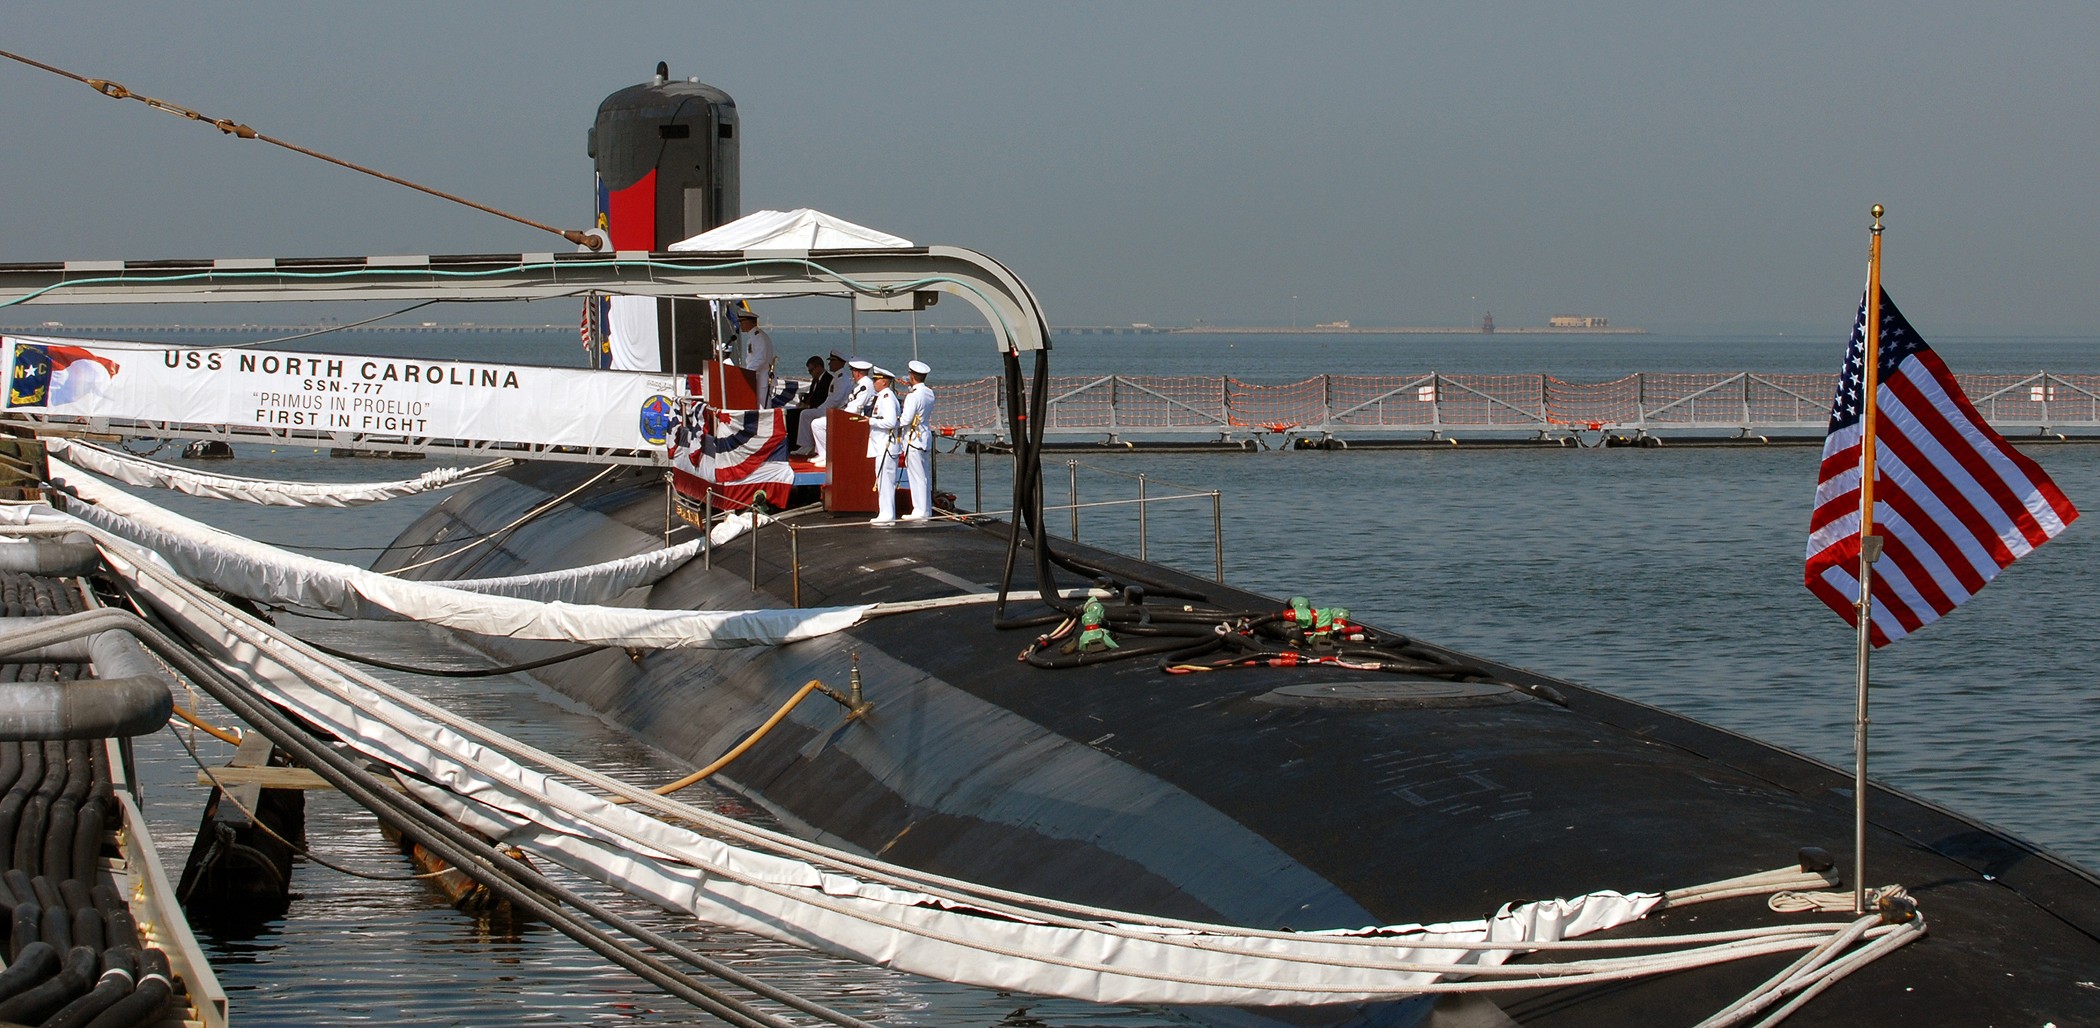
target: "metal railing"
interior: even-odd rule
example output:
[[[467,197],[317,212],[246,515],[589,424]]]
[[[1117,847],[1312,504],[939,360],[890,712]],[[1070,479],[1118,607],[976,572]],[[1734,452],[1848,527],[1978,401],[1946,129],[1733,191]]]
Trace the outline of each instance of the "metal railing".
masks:
[[[1079,461],[1068,461],[1071,503],[1044,506],[1041,513],[1046,518],[1060,511],[1070,512],[1071,541],[1080,542],[1080,509],[1135,508],[1137,558],[1150,560],[1151,508],[1157,504],[1174,504],[1192,500],[1208,500],[1211,510],[1213,579],[1221,584],[1225,581],[1222,492],[1177,485],[1187,491],[1164,495],[1150,495],[1151,476],[1089,466],[1090,471],[1135,481],[1136,497],[1081,502],[1079,498]],[[802,570],[800,535],[804,532],[855,528],[859,519],[808,524],[793,520],[794,512],[786,512],[772,522],[784,528],[791,607],[802,607]],[[716,515],[711,494],[706,499],[703,520],[696,528],[703,533],[702,566],[712,567],[715,554],[711,529]],[[745,534],[750,587],[754,592],[760,589],[759,560],[761,524]],[[1013,516],[1012,510],[978,510],[935,514],[931,520],[968,523]]]
[[[1255,383],[1224,376],[1052,376],[1043,427],[1045,435],[1119,440],[1146,437],[1207,437],[1227,441],[1283,436],[1334,438],[1472,433],[1571,435],[1584,432],[1705,432],[1744,435],[1823,431],[1836,387],[1836,373],[1638,373],[1606,382],[1572,382],[1541,374],[1430,374],[1407,375],[1323,375],[1289,383]],[[2100,375],[2034,374],[1957,374],[1957,380],[1988,423],[2007,433],[2100,430]],[[958,437],[1003,441],[1007,420],[997,378],[937,386],[936,416],[944,433]]]

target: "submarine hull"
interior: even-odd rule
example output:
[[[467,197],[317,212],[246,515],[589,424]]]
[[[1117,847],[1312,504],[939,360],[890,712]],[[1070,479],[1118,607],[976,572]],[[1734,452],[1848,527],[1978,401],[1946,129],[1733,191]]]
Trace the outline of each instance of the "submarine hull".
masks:
[[[536,672],[546,684],[668,751],[703,765],[733,747],[812,677],[842,688],[857,658],[870,711],[849,721],[835,704],[806,703],[716,777],[805,836],[923,870],[1065,900],[1176,917],[1299,930],[1476,919],[1507,903],[1609,890],[1662,892],[1786,865],[1803,845],[1850,852],[1850,774],[1718,728],[1562,681],[1442,649],[1519,688],[1320,667],[1248,668],[1169,676],[1145,657],[1050,671],[1017,661],[1032,632],[996,630],[989,602],[873,618],[846,632],[774,648],[599,653]],[[1867,863],[1876,884],[1905,884],[1929,919],[1931,934],[1843,979],[1790,1017],[1788,1025],[2100,1024],[2100,928],[2100,882],[2089,872],[1991,828],[1898,792],[1876,789]],[[930,599],[996,590],[1007,553],[1007,525],[947,523],[888,529],[820,515],[800,519],[793,561],[786,528],[771,524],[685,566],[649,590],[646,605],[670,609],[738,609],[819,606]],[[665,545],[664,487],[652,473],[618,473],[509,531],[500,531],[580,484],[575,466],[525,465],[453,495],[406,530],[379,570],[437,560],[411,573],[437,579],[521,574],[614,559]],[[1500,995],[1494,1000],[1274,1012],[1285,1023],[1608,1025],[1694,1022],[1742,996],[1791,959],[1770,957],[1628,983]],[[1223,609],[1281,609],[1280,602],[1102,551],[1061,543],[1096,564],[1193,593]],[[1657,935],[1773,922],[1761,896],[1661,912],[1617,932]],[[563,644],[477,641],[504,661],[546,657]],[[1208,1011],[1206,1020],[1242,1024],[1247,1011]]]

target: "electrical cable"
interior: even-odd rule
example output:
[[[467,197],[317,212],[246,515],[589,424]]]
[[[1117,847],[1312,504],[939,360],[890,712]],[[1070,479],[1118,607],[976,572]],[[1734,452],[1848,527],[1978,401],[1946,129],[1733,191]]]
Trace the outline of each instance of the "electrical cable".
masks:
[[[309,639],[301,639],[304,644],[334,657],[388,670],[431,677],[456,679],[494,677],[521,673],[575,659],[610,648],[610,644],[591,645],[548,657],[522,663],[491,668],[463,669],[447,669],[412,666],[349,652]],[[329,620],[356,620],[346,618]]]
[[[184,119],[209,125],[237,138],[258,140],[358,172],[560,236],[573,243],[595,251],[601,243],[595,236],[576,230],[564,230],[314,150],[270,136],[227,118],[211,118],[187,107],[135,92],[114,81],[90,78],[1,49],[0,56],[44,71],[80,82],[111,98],[137,100],[152,108]]]

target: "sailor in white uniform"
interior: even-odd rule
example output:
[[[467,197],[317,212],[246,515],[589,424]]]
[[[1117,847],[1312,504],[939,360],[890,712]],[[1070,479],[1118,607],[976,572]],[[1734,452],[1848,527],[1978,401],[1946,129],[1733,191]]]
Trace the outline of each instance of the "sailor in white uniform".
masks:
[[[841,399],[834,409],[857,415],[865,415],[873,397],[873,386],[868,376],[873,367],[869,361],[857,359],[847,362],[852,378],[851,390],[847,390],[844,383],[834,383],[833,393]],[[827,422],[832,412],[827,411],[811,425],[811,441],[815,456],[812,462],[817,467],[827,467]]]
[[[762,407],[771,401],[774,390],[773,374],[775,358],[774,347],[769,335],[758,327],[757,315],[739,304],[735,312],[739,333],[743,338],[745,346],[745,359],[742,366],[755,372],[758,402]]]
[[[891,526],[897,523],[895,508],[895,488],[898,469],[898,456],[905,446],[905,424],[900,401],[891,387],[892,376],[886,369],[876,368],[869,373],[869,381],[873,383],[872,405],[869,414],[869,435],[867,455],[875,460],[875,489],[877,494],[878,514],[869,523],[876,526]]]
[[[902,520],[911,521],[926,521],[930,519],[932,508],[930,463],[933,440],[933,425],[932,416],[935,405],[935,394],[926,381],[931,368],[923,362],[914,360],[908,364],[910,387],[901,405],[900,417],[904,424],[904,439],[905,469],[912,502],[912,512]]]

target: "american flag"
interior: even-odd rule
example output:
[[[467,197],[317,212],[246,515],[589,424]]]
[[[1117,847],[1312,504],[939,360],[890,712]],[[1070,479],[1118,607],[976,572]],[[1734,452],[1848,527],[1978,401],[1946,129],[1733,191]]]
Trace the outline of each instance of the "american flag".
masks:
[[[1871,642],[1879,648],[1951,612],[2014,561],[2061,532],[2079,513],[2038,465],[2018,452],[1984,422],[1941,360],[1914,331],[1885,294],[1881,294],[1873,524],[1885,547],[1872,577]],[[1864,295],[1831,411],[1807,549],[1806,586],[1856,627],[1860,541],[1860,496],[1866,305]]]

